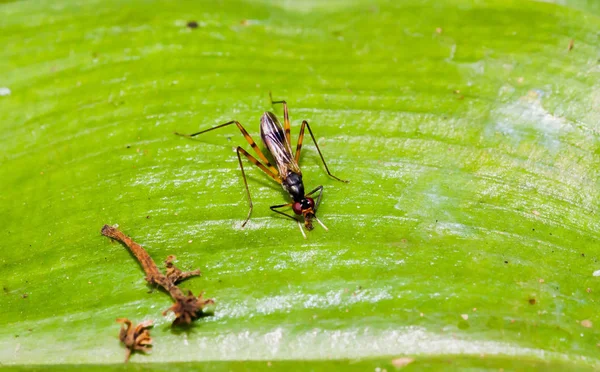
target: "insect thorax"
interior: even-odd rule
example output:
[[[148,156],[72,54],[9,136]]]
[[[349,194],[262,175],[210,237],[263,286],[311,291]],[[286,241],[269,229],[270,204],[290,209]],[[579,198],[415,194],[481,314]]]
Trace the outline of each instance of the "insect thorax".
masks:
[[[294,201],[297,202],[301,201],[305,196],[303,183],[301,175],[290,171],[285,178],[282,183],[283,188],[286,190]]]

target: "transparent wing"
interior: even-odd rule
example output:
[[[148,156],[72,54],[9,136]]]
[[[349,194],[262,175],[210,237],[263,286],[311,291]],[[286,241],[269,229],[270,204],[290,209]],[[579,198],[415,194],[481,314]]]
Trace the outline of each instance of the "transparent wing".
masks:
[[[283,134],[283,131],[279,132],[265,133],[263,140],[270,151],[282,176],[285,176],[290,170],[299,174],[301,173],[300,169],[292,153],[291,146]]]
[[[281,177],[285,178],[289,171],[293,171],[294,173],[301,174],[300,169],[292,153],[291,145],[287,140],[283,129],[276,116],[270,112],[265,112],[261,118],[261,136],[265,144],[271,153],[275,161]]]

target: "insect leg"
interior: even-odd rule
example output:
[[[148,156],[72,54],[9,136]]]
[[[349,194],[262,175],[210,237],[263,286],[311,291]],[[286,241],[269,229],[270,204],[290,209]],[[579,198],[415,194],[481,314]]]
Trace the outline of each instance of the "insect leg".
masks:
[[[323,186],[321,185],[316,188],[307,194],[306,195],[307,197],[312,195],[313,194],[318,191],[319,193],[316,200],[314,209],[315,213],[318,209],[319,205],[320,204],[323,191]],[[316,215],[314,217],[317,222],[326,230],[330,230],[320,221]]]
[[[306,193],[306,197],[308,197],[318,191],[319,193],[317,197],[317,199],[315,203],[315,212],[318,208],[319,204],[320,204],[323,191],[323,185],[319,186],[307,194]]]
[[[280,178],[251,155],[247,151],[242,148],[238,146],[236,151],[239,163],[242,173],[244,183],[247,193],[249,204],[249,211],[247,217],[241,226],[244,227],[249,220],[253,209],[253,205],[250,194],[244,169],[242,159],[240,153],[244,155],[249,161],[258,167],[277,182],[281,183]]]
[[[326,163],[319,147],[311,129],[310,126],[306,120],[303,120],[299,136],[296,150],[295,157],[296,162],[300,161],[299,160],[302,147],[303,137],[304,139],[304,133],[305,127],[307,127],[310,135],[316,147],[322,161],[329,176],[339,181],[343,182],[348,183],[349,181],[341,179],[335,176],[330,172]]]
[[[271,171],[274,174],[278,174],[277,170],[270,162],[258,147],[256,143],[242,125],[237,121],[231,121],[199,132],[189,134],[182,134],[175,132],[176,135],[182,136],[190,138],[210,131],[230,125],[235,124],[241,132],[247,141],[251,146],[255,152]]]
[[[272,206],[271,205],[270,209],[275,212],[285,216],[294,220],[298,220],[296,218],[284,212],[277,210],[278,209],[292,206],[294,204],[292,203],[286,203],[288,204],[284,204]]]
[[[284,127],[285,135],[287,140],[291,145],[290,132],[291,126],[289,118],[287,104],[285,100],[277,101],[273,101],[273,100],[272,96],[270,91],[269,94],[272,106],[274,104],[279,104],[279,103],[283,104],[284,116]]]
[[[272,206],[271,205],[270,209],[275,212],[285,216],[292,219],[296,221],[302,234],[305,240],[307,237],[302,226],[302,223],[296,218],[284,212],[283,212],[276,209],[282,208],[289,207],[293,205],[293,203],[286,203],[288,204],[284,204]]]

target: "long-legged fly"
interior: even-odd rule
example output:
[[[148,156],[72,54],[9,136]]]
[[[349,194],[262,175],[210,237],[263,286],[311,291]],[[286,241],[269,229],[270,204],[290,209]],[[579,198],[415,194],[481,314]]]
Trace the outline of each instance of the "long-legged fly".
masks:
[[[330,172],[308,122],[303,120],[300,130],[295,155],[292,154],[290,135],[290,123],[286,101],[273,101],[271,96],[271,104],[283,104],[284,118],[283,128],[275,115],[268,111],[261,116],[260,130],[262,140],[275,161],[276,169],[258,147],[256,143],[241,124],[234,120],[190,135],[174,133],[186,137],[194,137],[213,130],[235,124],[262,162],[256,159],[240,146],[237,147],[237,155],[249,201],[249,212],[241,227],[246,225],[252,213],[253,207],[241,156],[242,155],[268,175],[285,189],[292,199],[292,203],[270,206],[271,210],[297,221],[299,227],[305,239],[307,237],[298,218],[279,210],[290,206],[295,215],[303,217],[305,227],[309,230],[313,229],[312,219],[317,221],[324,229],[329,230],[316,216],[316,212],[320,203],[323,191],[323,185],[319,186],[307,194],[305,194],[301,171],[298,163],[300,156],[305,129],[307,128],[329,176],[341,182],[349,182],[335,176]],[[312,196],[317,193],[316,201]]]

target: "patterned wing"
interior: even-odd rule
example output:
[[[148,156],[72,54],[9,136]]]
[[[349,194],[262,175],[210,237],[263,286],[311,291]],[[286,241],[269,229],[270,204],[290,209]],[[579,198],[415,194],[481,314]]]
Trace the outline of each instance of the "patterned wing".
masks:
[[[282,127],[275,115],[269,112],[265,112],[261,119],[261,138],[271,153],[281,176],[285,178],[289,171],[299,174],[301,174],[300,169],[293,155],[290,143],[287,141]]]

